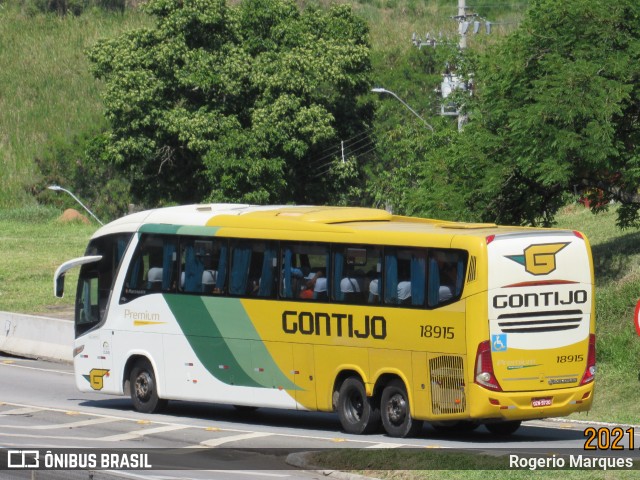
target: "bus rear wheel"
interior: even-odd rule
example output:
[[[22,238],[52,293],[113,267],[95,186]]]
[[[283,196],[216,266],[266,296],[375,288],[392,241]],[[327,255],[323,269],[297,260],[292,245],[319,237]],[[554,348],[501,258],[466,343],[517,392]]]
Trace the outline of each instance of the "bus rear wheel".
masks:
[[[424,422],[412,419],[407,392],[403,382],[398,379],[394,379],[388,385],[384,387],[381,398],[381,412],[382,422],[385,430],[389,436],[403,438],[409,436],[414,436],[418,434],[422,428]]]
[[[380,411],[373,399],[367,397],[365,388],[361,380],[355,377],[348,377],[342,384],[339,391],[337,406],[338,414],[342,427],[347,433],[358,434],[364,434],[371,433],[377,430],[380,424]]]
[[[167,401],[158,397],[157,384],[153,368],[148,360],[143,359],[137,361],[131,371],[130,380],[130,393],[134,408],[139,412],[144,413],[156,413],[161,411],[167,406]]]
[[[521,424],[521,421],[502,421],[504,422],[493,423],[489,423],[485,424],[485,426],[489,432],[495,435],[502,436],[508,436],[516,432],[519,428]]]
[[[480,426],[481,424],[473,421],[465,420],[460,420],[458,421],[453,421],[431,422],[431,424],[435,430],[444,433],[451,433],[455,434],[472,432]]]

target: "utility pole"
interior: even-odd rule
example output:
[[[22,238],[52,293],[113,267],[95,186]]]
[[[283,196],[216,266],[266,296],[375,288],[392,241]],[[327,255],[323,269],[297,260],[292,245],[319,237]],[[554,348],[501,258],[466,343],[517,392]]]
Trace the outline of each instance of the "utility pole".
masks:
[[[466,0],[458,0],[458,17],[460,18],[459,23],[459,35],[460,33],[459,47],[462,52],[467,46],[467,40],[466,35],[469,26],[469,22],[467,18],[466,5]],[[467,115],[462,113],[460,105],[457,112],[458,114],[457,118],[458,128],[458,132],[462,131],[464,126],[468,121]]]
[[[466,33],[468,26],[466,18],[466,0],[458,0],[458,18],[460,18],[459,25],[459,32],[460,36],[459,43],[459,48],[464,50],[467,46]]]

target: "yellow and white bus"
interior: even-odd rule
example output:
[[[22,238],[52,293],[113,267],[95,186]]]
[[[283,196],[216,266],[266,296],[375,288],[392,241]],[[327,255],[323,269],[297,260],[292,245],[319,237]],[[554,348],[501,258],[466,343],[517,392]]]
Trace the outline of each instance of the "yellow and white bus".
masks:
[[[65,271],[81,265],[76,300],[74,360],[76,386],[81,390],[131,396],[135,410],[149,413],[159,411],[170,400],[213,402],[249,408],[267,407],[336,412],[346,433],[370,433],[382,427],[392,437],[414,436],[426,420],[438,428],[469,429],[483,424],[494,434],[512,434],[523,420],[561,416],[591,408],[595,377],[594,279],[590,246],[581,232],[461,223],[397,216],[378,209],[334,207],[213,204],[164,208],[132,214],[100,228],[90,240],[85,256],[65,263],[55,272],[55,295],[63,296]]]

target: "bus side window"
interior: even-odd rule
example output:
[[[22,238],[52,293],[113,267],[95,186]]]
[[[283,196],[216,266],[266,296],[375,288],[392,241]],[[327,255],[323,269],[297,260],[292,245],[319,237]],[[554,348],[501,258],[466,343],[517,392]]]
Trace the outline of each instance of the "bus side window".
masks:
[[[388,304],[394,304],[406,306],[423,307],[425,303],[426,279],[426,249],[403,249],[395,247],[387,247],[385,251],[384,302]]]
[[[226,242],[206,237],[182,237],[180,244],[180,256],[181,260],[179,290],[180,292],[210,295],[220,292],[219,287],[224,285],[225,272],[220,270],[224,268],[222,260],[226,255]]]
[[[462,293],[467,256],[466,252],[455,250],[431,250],[429,257],[428,290],[428,302],[430,307],[435,307],[458,299]]]
[[[332,278],[334,287],[333,292],[333,299],[338,302],[356,304],[377,303],[379,299],[379,271],[382,260],[381,248],[369,246],[349,246],[336,246],[333,250]]]
[[[173,291],[176,268],[176,241],[174,237],[149,234],[144,234],[140,239],[126,275],[123,291],[121,297],[121,303],[125,303],[140,296],[153,293]]]
[[[230,268],[229,291],[230,295],[270,298],[275,297],[276,261],[276,254],[277,250],[275,242],[247,240],[232,242],[231,247],[231,263]]]
[[[281,260],[280,298],[306,300],[312,300],[327,301],[327,283],[326,272],[328,268],[329,256],[329,245],[307,242],[284,244],[280,252]]]

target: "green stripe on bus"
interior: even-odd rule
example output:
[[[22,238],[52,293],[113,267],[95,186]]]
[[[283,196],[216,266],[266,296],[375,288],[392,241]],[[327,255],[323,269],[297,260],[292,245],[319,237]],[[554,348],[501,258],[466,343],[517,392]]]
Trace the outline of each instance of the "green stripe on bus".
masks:
[[[210,236],[215,236],[220,227],[198,226],[182,226],[178,229],[177,233],[181,235],[187,235]]]
[[[145,224],[140,227],[139,233],[146,233],[180,235],[207,236],[215,236],[220,227],[198,226],[185,226],[161,224]]]
[[[140,227],[139,233],[145,233],[166,234],[170,234],[175,235],[180,227],[175,225],[159,224],[145,224]]]
[[[166,294],[165,298],[180,327],[199,360],[212,375],[222,382],[231,385],[270,388],[283,388],[289,390],[300,389],[282,373],[264,345],[239,299],[206,297]],[[253,365],[259,365],[262,371],[256,371]]]

